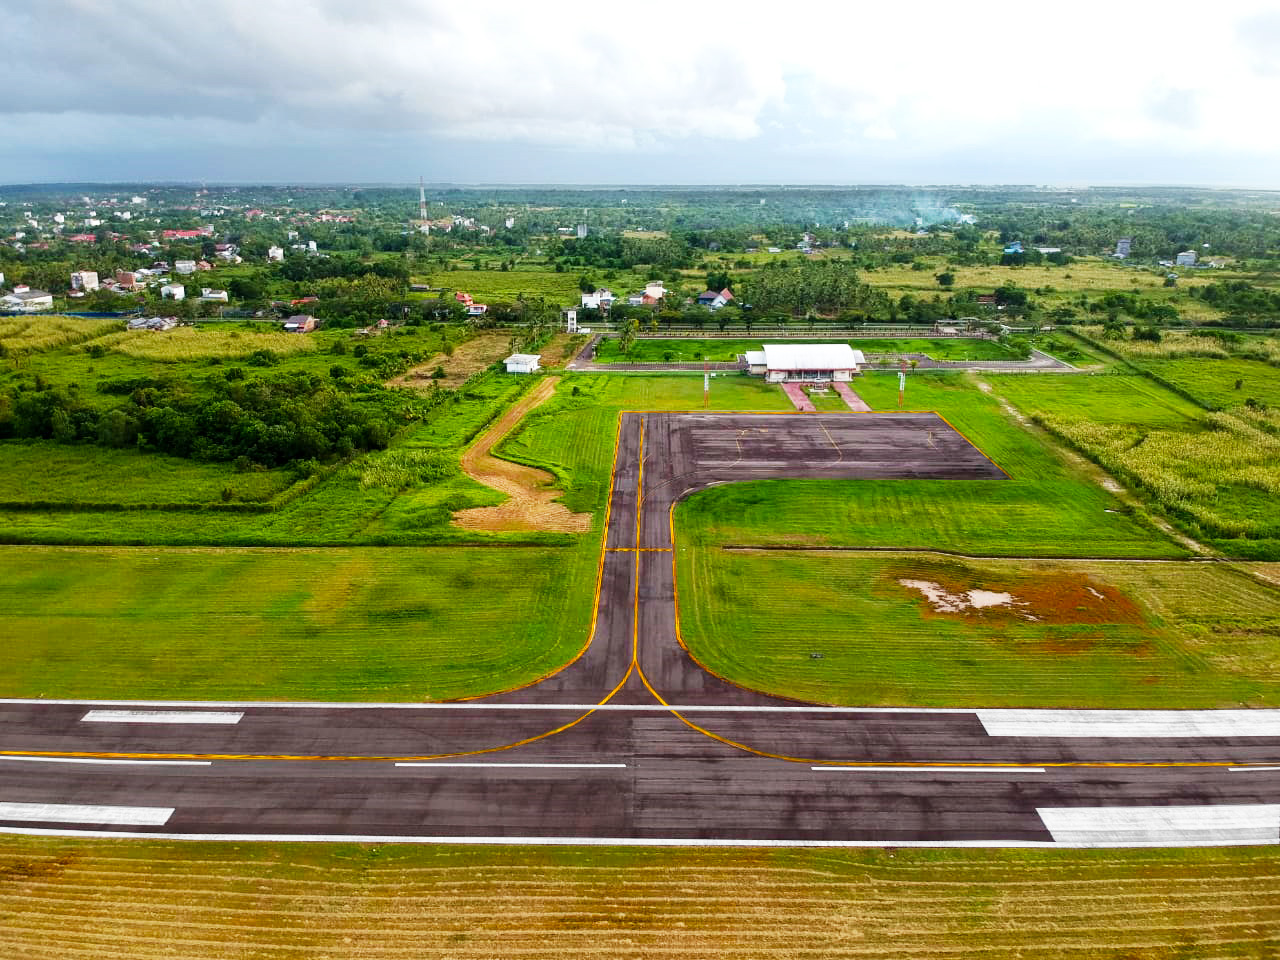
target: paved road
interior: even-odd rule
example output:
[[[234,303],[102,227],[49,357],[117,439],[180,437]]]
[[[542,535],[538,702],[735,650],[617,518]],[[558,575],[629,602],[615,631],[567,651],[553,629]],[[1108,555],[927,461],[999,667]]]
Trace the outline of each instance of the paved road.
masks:
[[[677,629],[672,506],[688,494],[715,484],[754,478],[799,476],[981,478],[1003,483],[1003,472],[939,418],[930,414],[741,415],[629,413],[621,421],[591,642],[573,663],[540,683],[469,703],[383,705],[0,702],[0,830],[203,837],[385,838],[547,842],[1052,844],[1277,842],[1280,831],[1280,711],[1144,712],[836,709],[784,701],[719,680],[690,660]]]

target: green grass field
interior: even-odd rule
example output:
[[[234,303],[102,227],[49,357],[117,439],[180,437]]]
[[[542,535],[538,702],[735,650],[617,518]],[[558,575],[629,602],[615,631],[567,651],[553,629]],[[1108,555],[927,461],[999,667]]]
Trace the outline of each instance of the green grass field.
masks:
[[[420,548],[288,550],[14,547],[0,548],[0,636],[0,697],[373,700],[438,700],[483,693],[534,679],[568,660],[587,639],[598,545],[585,537],[572,548]],[[584,589],[564,590],[566,582],[584,584]]]
[[[801,699],[847,705],[1141,707],[1212,707],[1280,705],[1280,653],[1270,639],[1280,633],[1280,590],[1264,586],[1242,572],[1212,564],[1030,563],[1023,561],[966,561],[936,556],[724,551],[711,544],[697,544],[679,552],[682,634],[693,655],[714,672],[754,688]],[[982,612],[941,613],[901,579],[934,583],[954,594],[975,588],[1010,593],[1018,604],[1012,616],[995,607]]]
[[[731,362],[746,351],[760,349],[765,342],[775,342],[766,335],[756,339],[679,338],[665,339],[636,339],[629,354],[621,354],[617,338],[603,339],[597,348],[596,361],[603,363],[693,362],[698,361]],[[935,359],[952,360],[989,360],[1012,359],[1013,353],[995,341],[968,338],[950,339],[901,338],[897,339],[861,338],[834,341],[816,336],[811,342],[831,342],[846,343],[866,354],[899,353],[924,353]]]
[[[223,490],[230,490],[232,501],[265,502],[294,483],[291,472],[281,469],[237,473],[229,463],[207,463],[132,450],[57,443],[52,441],[0,441],[0,503],[49,503],[70,506],[89,504],[115,504],[139,507],[154,504],[198,504],[223,502]]]
[[[1144,367],[1187,392],[1210,407],[1221,409],[1230,409],[1244,404],[1250,397],[1271,407],[1280,408],[1280,367],[1259,361],[1236,358],[1230,359],[1185,358],[1181,359],[1140,361]],[[1238,379],[1242,385],[1237,389],[1235,385]]]
[[[412,960],[435,956],[464,960],[517,956],[531,960],[660,956],[721,960],[870,957],[907,960],[936,955],[995,960],[1046,960],[1068,956],[1102,960],[1184,960],[1273,957],[1280,938],[1280,890],[1271,847],[1086,850],[929,850],[667,849],[604,847],[264,844],[9,837],[0,842],[0,935],[10,956],[97,960],[107,955],[149,959],[170,956],[359,960]]]
[[[769,480],[722,486],[700,493],[677,508],[677,524],[693,542],[704,543],[831,545],[937,548],[996,555],[1175,557],[1186,551],[1135,515],[1088,472],[1004,412],[996,399],[981,392],[970,379],[949,374],[909,374],[906,393],[908,409],[937,411],[1012,476],[1003,480]],[[897,377],[873,373],[860,378],[853,387],[876,411],[897,409]]]

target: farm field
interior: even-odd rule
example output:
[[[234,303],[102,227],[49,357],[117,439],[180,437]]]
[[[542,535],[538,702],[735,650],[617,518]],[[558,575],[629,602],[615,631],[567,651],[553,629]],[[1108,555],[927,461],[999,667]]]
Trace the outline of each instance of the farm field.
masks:
[[[735,960],[862,955],[912,960],[935,951],[1002,960],[1039,960],[1066,955],[1164,960],[1209,956],[1268,957],[1280,937],[1280,886],[1274,876],[1274,854],[1268,847],[1073,851],[993,850],[736,850],[419,846],[413,845],[172,843],[6,837],[0,843],[0,940],[13,955],[95,960],[109,951],[140,959],[209,953],[211,943],[223,946],[216,956],[407,960],[433,954],[467,960],[517,953],[531,960],[659,955]],[[140,897],[148,904],[144,921],[136,915]]]
[[[745,351],[761,349],[765,342],[775,342],[767,336],[754,339],[687,339],[683,338],[661,339],[640,338],[634,341],[630,353],[622,355],[617,338],[604,338],[597,347],[596,362],[607,363],[688,362],[701,361],[732,362]],[[857,338],[838,340],[816,336],[811,339],[799,340],[790,335],[782,342],[846,343],[868,355],[884,353],[924,353],[935,359],[948,360],[998,360],[1015,358],[1012,352],[995,341],[971,338],[909,338],[897,339]]]
[[[1143,366],[1213,408],[1228,409],[1240,406],[1251,397],[1269,407],[1280,408],[1280,367],[1256,360],[1233,358],[1228,360],[1197,358],[1141,361]],[[1239,389],[1235,388],[1236,380],[1242,381]]]
[[[1267,413],[1240,408],[1233,414],[1209,413],[1147,378],[1110,376],[1087,378],[1005,377],[987,377],[993,388],[1058,436],[1063,437],[1178,520],[1194,536],[1203,538],[1230,556],[1265,558],[1280,557],[1280,530],[1271,498],[1280,485],[1280,443],[1267,429],[1271,423]],[[1246,361],[1202,360],[1150,361],[1151,367],[1179,364],[1220,364],[1239,372]]]
[[[838,545],[946,549],[977,554],[1051,556],[1176,557],[1186,552],[1097,483],[1093,474],[1018,423],[969,378],[948,374],[918,373],[907,376],[906,408],[937,411],[1011,476],[1006,480],[767,480],[719,487],[700,493],[676,508],[677,533],[695,542],[786,545]],[[869,373],[852,385],[874,410],[897,409],[897,376]]]
[[[1206,708],[1280,705],[1280,652],[1270,640],[1280,631],[1280,591],[1225,565],[1200,563],[1113,563],[964,560],[936,555],[724,550],[700,543],[679,553],[682,635],[693,656],[716,673],[752,688],[796,698],[843,705],[983,706],[987,707]],[[1010,597],[979,608],[967,601],[971,589]]]
[[[508,271],[492,270],[473,270],[469,261],[459,261],[457,270],[433,272],[414,280],[433,286],[469,293],[477,303],[514,301],[522,297],[526,299],[540,298],[560,304],[573,304],[580,300],[579,279],[583,270],[559,272],[539,267],[529,268],[517,264],[516,268]],[[625,294],[630,288],[626,276],[621,276],[607,281],[601,276],[601,285],[611,285],[619,294]],[[643,287],[643,278],[632,280],[632,285]]]
[[[569,659],[585,642],[593,599],[591,589],[564,590],[564,582],[594,583],[598,543],[586,538],[571,548],[461,548],[274,550],[18,547],[0,548],[0,577],[7,585],[0,599],[0,633],[9,640],[0,651],[0,697],[361,700],[422,701],[481,694],[535,679]]]

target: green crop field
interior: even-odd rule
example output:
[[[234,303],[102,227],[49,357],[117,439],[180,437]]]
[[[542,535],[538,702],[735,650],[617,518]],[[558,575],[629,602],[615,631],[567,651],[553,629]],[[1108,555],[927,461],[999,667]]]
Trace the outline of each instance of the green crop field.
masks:
[[[1016,422],[993,397],[981,392],[969,378],[946,374],[909,374],[905,396],[908,409],[938,411],[1010,475],[1010,479],[990,480],[769,480],[729,485],[705,491],[677,508],[677,524],[692,540],[754,544],[836,545],[935,548],[999,555],[1175,557],[1186,551],[1132,512],[1073,459],[1056,452],[1049,441]],[[860,378],[853,387],[876,411],[897,409],[897,376],[872,373]]]
[[[1167,427],[1186,430],[1199,428],[1204,412],[1202,408],[1143,377],[1135,375],[1064,376],[1029,376],[1014,374],[984,374],[980,376],[995,392],[1029,415],[1048,414],[1077,417],[1096,423],[1118,423],[1154,427]]]
[[[753,688],[800,699],[847,705],[1146,707],[1215,707],[1280,704],[1280,651],[1270,639],[1280,633],[1280,592],[1234,568],[1206,563],[1113,563],[964,560],[933,555],[721,550],[715,544],[697,543],[678,552],[682,636],[694,657],[716,673]],[[954,598],[974,589],[1010,594],[1010,605],[940,613],[918,588],[903,583],[933,584]]]
[[[1228,409],[1242,405],[1250,398],[1272,407],[1280,408],[1280,366],[1253,360],[1237,358],[1229,359],[1184,358],[1180,359],[1142,361],[1143,366],[1211,407],[1222,409]]]
[[[0,697],[373,700],[438,700],[478,694],[532,680],[567,661],[587,639],[598,545],[585,537],[572,548],[420,548],[288,550],[14,547],[0,548],[0,636]],[[585,589],[564,590],[565,582],[583,584]]]
[[[535,960],[659,956],[733,960],[783,960],[861,956],[905,960],[937,955],[1005,960],[1045,960],[1067,956],[1113,960],[1194,960],[1205,957],[1270,958],[1280,940],[1280,891],[1272,849],[1266,846],[1153,850],[681,849],[602,847],[269,844],[9,837],[0,842],[0,936],[11,956],[83,960],[118,957],[199,956],[413,960],[436,956],[470,960],[510,955]]]
[[[775,342],[766,335],[758,339],[680,338],[665,339],[647,338],[634,340],[629,354],[621,353],[618,339],[608,337],[600,342],[596,355],[596,362],[610,363],[695,362],[700,361],[733,362],[745,351],[760,350],[765,342]],[[860,338],[833,340],[816,337],[802,342],[846,343],[866,354],[924,353],[935,359],[952,360],[989,360],[1014,359],[1014,354],[996,341],[973,338],[902,338],[898,339]],[[785,342],[794,342],[789,336]]]

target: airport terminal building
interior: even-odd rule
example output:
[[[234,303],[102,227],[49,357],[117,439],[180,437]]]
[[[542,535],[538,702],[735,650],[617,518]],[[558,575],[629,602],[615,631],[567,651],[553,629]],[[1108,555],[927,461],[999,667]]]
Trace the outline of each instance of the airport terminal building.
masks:
[[[744,355],[749,373],[764,376],[767,382],[808,381],[814,382],[847,381],[860,373],[860,366],[866,363],[863,353],[850,347],[847,343],[818,343],[814,344],[765,344],[761,351],[749,351]]]

